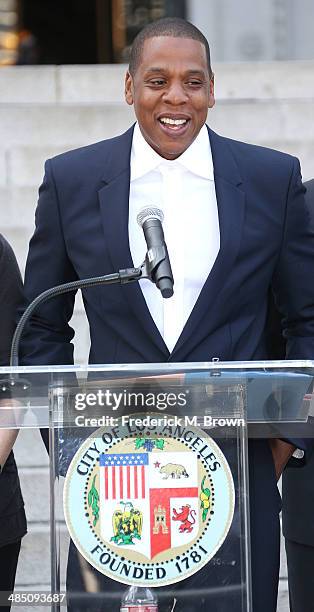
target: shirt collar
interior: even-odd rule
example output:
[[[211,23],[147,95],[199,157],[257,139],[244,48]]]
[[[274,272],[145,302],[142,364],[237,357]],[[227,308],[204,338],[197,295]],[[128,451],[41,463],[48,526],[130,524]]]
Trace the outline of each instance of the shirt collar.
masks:
[[[169,167],[176,163],[183,167],[187,170],[203,178],[214,180],[214,173],[212,157],[209,137],[206,125],[202,127],[197,137],[184,153],[174,161],[166,160],[153,150],[151,146],[145,140],[140,130],[138,123],[136,123],[134,128],[131,153],[131,181],[135,180],[156,169],[162,164],[169,164]]]

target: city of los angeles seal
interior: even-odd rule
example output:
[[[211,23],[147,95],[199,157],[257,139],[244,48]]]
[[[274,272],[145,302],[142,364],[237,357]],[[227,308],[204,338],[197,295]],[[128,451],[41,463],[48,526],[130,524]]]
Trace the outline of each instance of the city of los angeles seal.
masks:
[[[180,581],[197,572],[213,557],[227,536],[234,513],[234,485],[229,465],[217,444],[203,431],[195,427],[165,425],[165,416],[162,424],[146,426],[141,423],[147,415],[137,415],[133,425],[131,419],[125,424],[119,421],[117,426],[100,428],[86,439],[73,458],[67,473],[64,490],[64,506],[65,518],[72,540],[85,559],[99,571],[117,581],[127,584],[162,586]]]

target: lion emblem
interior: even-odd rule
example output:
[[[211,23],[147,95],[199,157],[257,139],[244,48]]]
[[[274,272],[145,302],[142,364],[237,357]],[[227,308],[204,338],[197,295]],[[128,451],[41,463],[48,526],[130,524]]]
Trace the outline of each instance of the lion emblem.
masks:
[[[120,506],[124,506],[124,509],[118,509],[113,513],[112,522],[114,536],[110,539],[119,545],[133,545],[134,543],[133,539],[141,539],[143,519],[143,516],[141,511],[133,507],[131,502],[123,503],[125,502],[120,502]]]
[[[179,513],[174,507],[173,512],[172,521],[180,521],[181,523],[179,530],[180,533],[185,533],[183,532],[191,533],[194,525],[196,521],[195,520],[196,513],[194,509],[191,509],[191,505],[187,504],[182,506]]]

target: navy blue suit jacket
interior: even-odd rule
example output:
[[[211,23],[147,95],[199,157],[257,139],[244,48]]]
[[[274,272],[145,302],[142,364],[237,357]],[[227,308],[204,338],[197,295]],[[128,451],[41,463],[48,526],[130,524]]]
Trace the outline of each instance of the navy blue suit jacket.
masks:
[[[277,308],[283,314],[288,359],[314,358],[314,307],[312,275],[314,256],[314,243],[309,225],[298,161],[289,155],[224,138],[209,130],[213,159],[221,238],[220,252],[174,350],[170,354],[152,319],[138,283],[128,285],[87,289],[83,294],[91,335],[90,363],[193,361],[211,360],[214,356],[224,360],[250,360],[267,359],[265,324],[269,286],[273,288]],[[49,287],[71,280],[105,274],[142,263],[132,262],[128,239],[128,209],[130,174],[130,155],[133,127],[121,136],[60,155],[47,162],[36,215],[36,229],[31,242],[25,277],[26,296],[30,300]],[[43,305],[32,319],[31,332],[23,341],[24,364],[69,364],[73,360],[72,331],[68,324],[73,309],[74,295],[68,294]]]

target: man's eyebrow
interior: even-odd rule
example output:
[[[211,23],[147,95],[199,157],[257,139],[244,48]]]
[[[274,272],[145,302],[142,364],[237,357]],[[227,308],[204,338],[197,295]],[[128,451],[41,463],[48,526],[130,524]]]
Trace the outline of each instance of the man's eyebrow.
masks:
[[[153,73],[168,72],[168,68],[164,67],[150,67],[145,70],[145,73]],[[196,75],[200,75],[205,76],[205,71],[202,69],[189,69],[191,70],[186,70],[184,74],[188,76]]]
[[[146,73],[151,72],[159,72],[166,71],[168,70],[164,67],[150,67],[145,70]]]
[[[185,74],[190,75],[188,76],[196,75],[200,75],[205,76],[206,74],[206,72],[202,69],[190,69],[192,70],[187,70]]]

